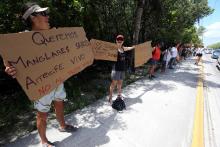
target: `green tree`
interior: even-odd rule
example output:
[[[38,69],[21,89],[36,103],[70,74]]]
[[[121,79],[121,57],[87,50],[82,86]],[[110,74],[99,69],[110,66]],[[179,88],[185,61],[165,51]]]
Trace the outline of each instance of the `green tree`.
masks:
[[[220,42],[219,42],[212,44],[206,47],[216,49],[220,49]]]

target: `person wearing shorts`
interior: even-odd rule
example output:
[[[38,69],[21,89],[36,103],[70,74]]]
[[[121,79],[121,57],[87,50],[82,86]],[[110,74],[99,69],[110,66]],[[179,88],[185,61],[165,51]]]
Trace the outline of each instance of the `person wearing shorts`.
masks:
[[[175,64],[176,66],[176,62],[178,55],[178,50],[177,49],[178,45],[176,43],[172,43],[172,47],[170,51],[171,54],[171,58],[169,64],[169,69],[174,69]]]
[[[196,60],[195,65],[199,65],[198,64],[201,60],[203,53],[203,48],[198,48],[196,52],[197,59]]]
[[[51,105],[52,101],[53,102],[55,110],[57,120],[58,120],[60,126],[59,129],[60,132],[71,132],[77,130],[74,126],[66,124],[64,118],[64,100],[66,100],[66,94],[63,83],[61,84],[51,92],[38,100],[34,101],[34,107],[36,108],[37,112],[37,127],[39,135],[41,139],[42,147],[54,147],[55,145],[47,139],[46,134],[47,119],[47,115],[50,109]],[[48,11],[48,7],[44,8],[42,8],[38,5],[35,3],[28,2],[23,6],[22,15],[22,20],[27,28],[29,28],[33,31],[37,31],[46,30],[50,29]],[[14,78],[16,77],[16,71],[15,67],[11,65],[6,61],[4,61],[5,68],[5,72],[10,75]]]
[[[118,53],[117,60],[113,66],[112,68],[111,77],[112,81],[110,87],[109,98],[108,100],[111,104],[112,102],[112,95],[115,87],[117,84],[118,96],[119,97],[121,97],[122,89],[121,90],[122,86],[123,80],[125,77],[126,64],[125,61],[125,51],[128,51],[134,49],[134,46],[130,47],[125,47],[123,46],[124,40],[124,36],[122,35],[118,35],[116,38],[116,43],[118,47]]]
[[[152,59],[151,57],[149,72],[148,71],[149,75],[149,79],[151,80],[156,77],[154,74],[155,69],[160,59],[161,54],[160,45],[161,44],[157,43],[155,48],[154,49],[152,53]]]
[[[162,63],[161,72],[165,72],[166,69],[171,56],[170,53],[169,49],[165,49],[162,53],[163,55],[162,59]]]

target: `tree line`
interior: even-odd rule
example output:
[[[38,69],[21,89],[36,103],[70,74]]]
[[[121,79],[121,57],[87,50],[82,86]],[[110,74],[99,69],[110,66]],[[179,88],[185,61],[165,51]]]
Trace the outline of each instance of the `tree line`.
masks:
[[[194,24],[202,18],[210,14],[212,10],[204,0],[200,1],[178,0],[101,0],[47,0],[49,1],[41,0],[36,1],[41,5],[50,7],[50,23],[52,27],[64,27],[83,26],[86,31],[88,38],[95,38],[113,42],[116,34],[124,34],[128,43],[135,43],[142,42],[146,40],[155,40],[177,41],[185,43],[193,42],[194,43],[200,43]],[[1,0],[0,5],[0,33],[9,33],[23,31],[24,27],[19,19],[21,7],[28,0]]]
[[[220,42],[219,42],[212,44],[206,47],[216,49],[220,49]]]

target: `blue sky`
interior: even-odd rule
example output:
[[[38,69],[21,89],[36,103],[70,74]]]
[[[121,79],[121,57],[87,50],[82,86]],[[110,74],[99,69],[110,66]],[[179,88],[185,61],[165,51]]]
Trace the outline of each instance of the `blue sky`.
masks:
[[[201,18],[200,25],[205,27],[206,29],[206,31],[203,36],[203,41],[205,46],[218,42],[220,42],[220,0],[208,0],[209,6],[214,9],[214,12],[210,15],[202,19]]]

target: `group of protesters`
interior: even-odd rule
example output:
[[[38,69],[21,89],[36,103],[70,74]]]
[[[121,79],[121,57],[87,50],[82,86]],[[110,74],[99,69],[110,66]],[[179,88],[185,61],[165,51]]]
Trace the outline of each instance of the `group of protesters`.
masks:
[[[52,101],[53,102],[57,119],[60,125],[58,130],[61,132],[69,132],[76,131],[77,127],[71,125],[66,123],[64,119],[64,105],[63,101],[64,101],[66,97],[66,93],[63,84],[61,84],[51,92],[38,100],[34,101],[34,105],[37,110],[37,127],[39,135],[41,139],[42,147],[54,147],[55,145],[47,139],[46,134],[47,119],[47,115],[50,109]],[[156,77],[154,73],[159,64],[162,72],[165,72],[167,68],[171,69],[175,69],[175,65],[182,59],[186,60],[186,57],[190,55],[190,49],[182,45],[173,43],[168,45],[162,45],[158,42],[154,45],[154,49],[152,53],[152,57],[149,62],[150,65],[148,73],[149,73],[149,79],[151,80]],[[118,53],[117,62],[113,65],[111,75],[112,81],[110,85],[109,92],[109,97],[108,101],[112,104],[112,95],[115,87],[117,84],[118,97],[122,98],[121,94],[122,92],[122,83],[125,76],[126,65],[125,56],[125,52],[131,50],[135,48],[135,46],[128,47],[124,47],[123,45],[125,37],[122,35],[118,35],[116,38],[116,42],[118,49]],[[24,5],[22,12],[22,21],[24,25],[32,31],[48,30],[50,27],[49,22],[48,7],[42,8],[35,3],[31,3],[29,2]],[[16,78],[16,74],[17,72],[15,67],[11,65],[6,61],[4,61],[5,68],[5,72],[14,78]],[[195,63],[198,64],[199,60]],[[201,54],[198,55],[201,57]]]
[[[152,57],[148,62],[150,66],[148,71],[149,77],[150,81],[151,80],[156,77],[154,74],[155,69],[160,69],[162,73],[166,71],[167,67],[169,69],[175,69],[176,65],[182,60],[186,60],[188,58],[186,57],[192,56],[193,52],[196,52],[197,59],[195,64],[198,65],[198,63],[201,59],[202,55],[202,48],[194,47],[188,46],[190,45],[186,45],[179,43],[167,43],[159,42],[161,43],[156,43],[156,45],[154,45],[154,49],[152,53]]]

